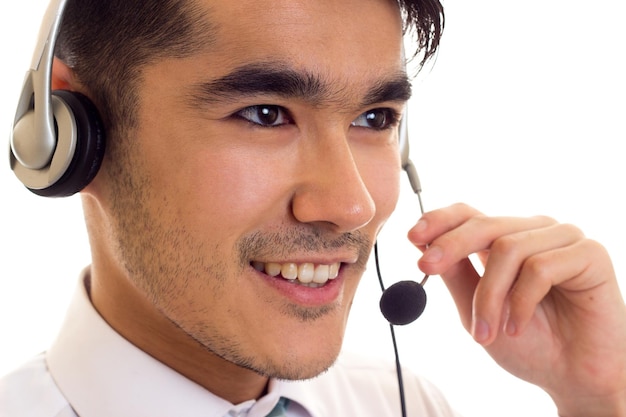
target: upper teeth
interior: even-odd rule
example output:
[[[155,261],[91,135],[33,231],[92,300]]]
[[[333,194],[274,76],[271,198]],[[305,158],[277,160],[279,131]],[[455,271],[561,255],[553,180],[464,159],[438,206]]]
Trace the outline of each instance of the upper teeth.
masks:
[[[335,263],[328,265],[308,263],[297,264],[295,263],[273,263],[253,262],[252,264],[255,269],[274,277],[281,276],[285,279],[291,281],[297,280],[301,283],[315,285],[313,284],[322,285],[338,276],[340,263]]]

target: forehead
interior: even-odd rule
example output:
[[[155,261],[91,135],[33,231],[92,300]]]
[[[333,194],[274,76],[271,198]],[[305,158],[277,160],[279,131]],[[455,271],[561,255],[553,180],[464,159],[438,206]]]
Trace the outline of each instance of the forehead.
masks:
[[[271,2],[263,2],[256,0],[196,0],[199,6],[207,11],[206,15],[215,31],[213,40],[207,50],[213,61],[232,68],[239,67],[251,62],[288,62],[293,68],[303,68],[310,72],[318,73],[324,76],[346,80],[373,77],[404,71],[404,61],[402,55],[402,21],[396,0],[275,0]]]

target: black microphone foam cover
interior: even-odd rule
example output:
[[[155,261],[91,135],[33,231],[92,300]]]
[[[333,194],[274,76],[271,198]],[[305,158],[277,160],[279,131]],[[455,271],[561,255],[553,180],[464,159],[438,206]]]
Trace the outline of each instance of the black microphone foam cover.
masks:
[[[424,311],[427,299],[425,290],[422,285],[414,281],[400,281],[387,288],[382,294],[379,305],[383,315],[392,325],[403,325],[408,324],[416,320]]]

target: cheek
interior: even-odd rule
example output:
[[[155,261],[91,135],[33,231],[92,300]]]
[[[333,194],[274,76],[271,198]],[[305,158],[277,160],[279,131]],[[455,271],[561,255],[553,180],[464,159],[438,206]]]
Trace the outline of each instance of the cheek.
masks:
[[[398,153],[392,150],[385,157],[380,155],[375,159],[369,159],[369,162],[364,162],[360,167],[361,176],[376,205],[376,220],[373,222],[379,225],[386,220],[391,215],[395,208],[399,197],[400,189],[400,177],[401,171],[399,157]]]
[[[185,165],[168,181],[180,204],[177,204],[181,218],[192,219],[203,224],[203,230],[216,234],[220,229],[234,232],[236,228],[239,233],[249,224],[253,225],[273,211],[276,217],[279,203],[283,200],[285,185],[279,180],[286,177],[277,172],[276,165],[250,157],[238,150],[226,152],[197,154],[192,158],[187,158]]]
[[[220,125],[198,117],[195,113],[190,114],[180,113],[170,117],[162,117],[171,113],[164,104],[165,100],[154,100],[146,104],[145,118],[140,138],[148,138],[142,142],[143,160],[150,165],[150,176],[157,194],[155,198],[167,203],[181,222],[187,222],[189,227],[205,227],[197,233],[215,233],[223,226],[255,215],[270,201],[276,200],[279,188],[276,162],[264,160],[262,148],[252,140],[248,140],[242,133],[226,125]]]

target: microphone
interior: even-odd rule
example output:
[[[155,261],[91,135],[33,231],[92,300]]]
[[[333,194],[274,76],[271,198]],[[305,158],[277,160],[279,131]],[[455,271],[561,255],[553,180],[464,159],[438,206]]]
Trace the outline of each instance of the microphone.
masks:
[[[374,250],[376,271],[382,294],[379,304],[380,310],[389,323],[395,358],[402,417],[407,417],[405,396],[401,365],[395,336],[394,325],[403,325],[411,323],[421,315],[425,308],[427,296],[423,287],[429,276],[425,275],[421,283],[410,281],[400,281],[385,289],[380,268],[378,253],[378,243],[374,242]],[[401,154],[401,165],[408,177],[411,187],[418,198],[420,211],[423,216],[424,210],[421,197],[421,184],[415,168],[409,157],[408,126],[405,108],[405,113],[401,120],[399,128],[399,138]]]
[[[405,325],[413,322],[422,314],[426,306],[427,298],[423,285],[425,280],[420,283],[414,281],[404,280],[396,283],[392,285],[384,291],[381,297],[379,305],[382,313],[389,323],[395,325]]]
[[[376,268],[382,291],[382,295],[379,304],[380,309],[383,315],[391,325],[405,325],[413,322],[422,314],[425,308],[427,300],[426,292],[423,287],[429,276],[426,274],[420,283],[413,281],[400,281],[385,289],[381,278],[378,256],[378,248],[376,244],[374,249]],[[403,117],[400,128],[401,160],[402,169],[406,172],[411,187],[418,198],[420,213],[424,215],[424,209],[421,196],[422,189],[420,180],[415,167],[409,157],[409,152],[408,133],[406,117]]]

